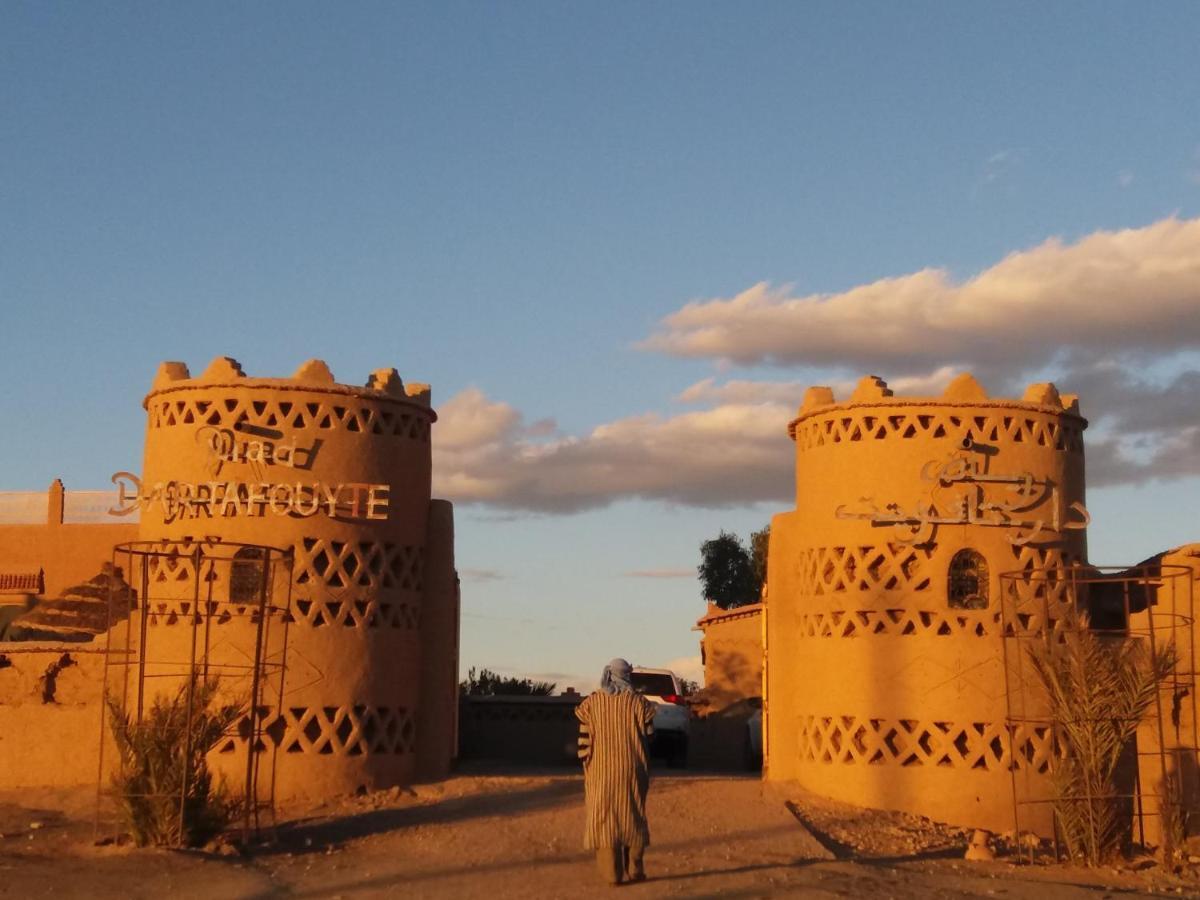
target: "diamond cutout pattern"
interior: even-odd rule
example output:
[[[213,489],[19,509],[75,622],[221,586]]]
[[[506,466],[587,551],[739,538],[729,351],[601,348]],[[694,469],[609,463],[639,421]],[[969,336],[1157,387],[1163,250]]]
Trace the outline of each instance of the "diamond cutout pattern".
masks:
[[[315,600],[297,597],[293,604],[294,620],[314,627],[333,626],[374,628],[387,627],[415,630],[419,628],[419,608],[410,603],[382,601],[376,598],[351,600]]]
[[[369,542],[347,542],[305,537],[295,548],[296,557],[294,582],[298,586],[320,584],[333,589],[355,588],[392,588],[420,592],[422,588],[424,553],[421,547]]]
[[[150,626],[202,623],[208,618],[209,623],[218,626],[243,621],[255,624],[259,621],[258,604],[243,604],[203,601],[196,603],[190,600],[177,599],[159,600],[151,599],[147,604]],[[285,617],[288,622],[292,619]]]
[[[404,707],[376,707],[357,705],[350,707],[293,707],[276,714],[266,707],[259,709],[259,722],[262,736],[256,742],[255,751],[264,751],[268,745],[280,748],[287,753],[312,753],[320,755],[355,756],[382,754],[402,755],[415,752],[415,719]],[[227,735],[217,749],[218,753],[232,753],[249,739],[249,720],[243,717],[234,728],[236,735]]]
[[[889,719],[861,719],[853,716],[831,717],[803,716],[800,721],[799,751],[802,759],[810,762],[871,765],[930,766],[1005,772],[1011,768],[1031,769],[1041,775],[1049,772],[1055,747],[1051,729],[1047,726],[1018,725],[1012,742],[1003,724],[981,722],[969,723]],[[1014,741],[1017,749],[1015,754],[1010,751]]]
[[[921,436],[961,438],[969,436],[976,441],[1023,443],[1080,453],[1083,449],[1082,429],[1072,422],[1051,416],[1037,417],[1004,414],[1000,412],[978,416],[951,415],[941,412],[915,410],[884,415],[847,411],[829,416],[816,416],[799,423],[794,429],[793,436],[799,449],[805,450],[829,444],[853,441],[911,438]]]
[[[1004,631],[1006,637],[1032,637],[1045,636],[1048,627],[1051,633],[1058,633],[1066,616],[1072,611],[1075,601],[1075,593],[1071,580],[1071,567],[1081,559],[1078,555],[1061,549],[1029,546],[1021,547],[1013,546],[1014,563],[1010,569],[1021,574],[1002,576],[1001,582],[1004,598],[1006,621]]]
[[[155,555],[147,558],[148,576],[150,585],[159,585],[179,583],[190,584],[194,577],[194,558],[189,555]]]
[[[294,590],[293,610],[296,621],[315,627],[328,626],[419,629],[420,602],[402,600],[393,591],[420,593],[423,588],[424,550],[420,547],[370,542],[305,538],[295,547]]]
[[[156,400],[149,408],[149,427],[154,428],[197,425],[208,425],[231,428],[241,424],[276,429],[344,429],[350,432],[397,436],[428,443],[430,439],[430,422],[428,417],[417,413],[403,412],[390,404],[366,405],[355,402],[322,401],[316,402],[300,402],[272,399],[253,400],[233,397],[201,399],[190,397],[177,399],[168,397]]]
[[[404,707],[379,707],[357,705],[346,707],[299,707],[289,708],[276,715],[264,717],[263,731],[278,746],[286,753],[314,753],[324,755],[358,756],[368,754],[407,754],[415,751],[415,721],[411,712]]]
[[[876,610],[836,610],[825,612],[799,614],[797,619],[802,636],[810,638],[855,638],[881,635],[894,636],[954,636],[983,637],[1000,632],[1000,615],[996,613],[976,613],[951,610],[943,612],[898,609]]]
[[[808,548],[800,552],[796,563],[800,576],[801,590],[807,596],[816,597],[850,591],[901,590],[908,592],[928,591],[931,583],[927,568],[933,553],[930,549],[887,544],[878,546]]]

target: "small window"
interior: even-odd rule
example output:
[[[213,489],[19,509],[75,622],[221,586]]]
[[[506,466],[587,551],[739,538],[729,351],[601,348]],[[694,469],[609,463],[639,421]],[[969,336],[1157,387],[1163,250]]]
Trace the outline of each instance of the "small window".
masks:
[[[986,561],[980,553],[970,549],[965,549],[957,552],[951,561],[948,574],[947,594],[949,607],[963,609],[986,609],[989,603],[989,590],[988,569]]]
[[[231,564],[229,598],[230,603],[249,603],[256,602],[260,595],[262,583],[264,551],[260,548],[244,547],[237,551]]]

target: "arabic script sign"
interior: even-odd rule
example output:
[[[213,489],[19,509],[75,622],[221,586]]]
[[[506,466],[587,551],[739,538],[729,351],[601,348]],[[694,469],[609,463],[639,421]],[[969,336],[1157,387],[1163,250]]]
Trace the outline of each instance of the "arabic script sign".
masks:
[[[838,519],[864,520],[880,526],[891,525],[896,528],[898,542],[908,544],[929,542],[937,525],[971,525],[1010,529],[1009,541],[1018,546],[1030,543],[1047,531],[1058,537],[1063,531],[1085,529],[1091,518],[1083,504],[1077,501],[1064,505],[1057,485],[1046,479],[1036,479],[1032,473],[996,474],[987,472],[987,457],[972,458],[956,453],[944,462],[930,461],[920,471],[922,481],[929,484],[928,496],[909,510],[894,502],[879,506],[872,498],[862,498],[852,506],[840,505],[834,513]],[[1039,515],[1034,512],[1046,505],[1050,507]]]

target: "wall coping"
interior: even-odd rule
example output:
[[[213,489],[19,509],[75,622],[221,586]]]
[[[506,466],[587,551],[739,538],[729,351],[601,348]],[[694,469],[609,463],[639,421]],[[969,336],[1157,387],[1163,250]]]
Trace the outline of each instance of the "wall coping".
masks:
[[[701,629],[730,620],[742,618],[748,618],[759,615],[763,612],[764,606],[762,602],[747,604],[727,610],[722,610],[710,605],[710,610],[696,622],[696,627]]]
[[[577,696],[545,695],[530,696],[526,695],[461,695],[460,700],[471,703],[496,704],[511,703],[521,705],[532,705],[548,703],[556,705],[578,705],[587,695],[581,694]]]
[[[104,655],[109,652],[105,634],[99,634],[93,641],[87,642],[47,641],[0,641],[0,655],[10,656],[14,654],[25,653],[64,653],[98,655]],[[113,649],[114,655],[120,655],[122,651]]]

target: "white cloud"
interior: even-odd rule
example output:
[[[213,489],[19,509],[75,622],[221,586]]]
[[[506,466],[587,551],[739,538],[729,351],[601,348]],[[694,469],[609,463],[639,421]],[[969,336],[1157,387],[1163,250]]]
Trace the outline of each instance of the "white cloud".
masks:
[[[521,411],[472,387],[445,403],[434,431],[435,490],[439,496],[511,512],[570,513],[633,497],[703,507],[743,506],[757,502],[785,503],[792,497],[794,448],[784,433],[809,383],[796,380],[763,381],[727,377],[734,364],[822,365],[837,377],[823,380],[843,399],[863,373],[882,375],[897,395],[936,396],[959,371],[973,370],[994,396],[1021,396],[1025,382],[1053,378],[1065,392],[1078,393],[1093,427],[1088,434],[1090,483],[1098,485],[1200,474],[1200,374],[1187,354],[1200,349],[1200,221],[1169,218],[1144,228],[1092,234],[1070,245],[1054,239],[1015,254],[960,284],[934,269],[865,284],[834,295],[793,296],[789,289],[759,284],[735,297],[691,303],[669,316],[643,346],[679,356],[709,357],[723,374],[696,382],[679,393],[675,401],[697,407],[668,415],[649,413],[621,418],[576,435],[562,433],[551,418],[527,424]],[[643,571],[629,576],[666,578],[671,572]]]
[[[983,171],[983,181],[990,184],[1001,180],[1022,164],[1025,157],[1025,151],[1018,148],[1001,149],[988,157],[984,164]]]
[[[796,381],[731,380],[719,385],[715,378],[709,377],[689,386],[675,398],[679,403],[742,404],[759,404],[797,407],[810,383]],[[887,381],[896,396],[927,396],[940,394],[960,370],[952,366],[943,366],[928,374],[895,378]],[[845,395],[853,391],[856,380],[836,380],[829,383],[837,395]]]
[[[669,669],[679,676],[702,686],[704,685],[704,668],[700,655],[677,658],[668,662],[662,667]]]
[[[462,580],[479,583],[503,580],[508,579],[508,575],[495,569],[473,568],[462,568],[457,571]]]
[[[802,398],[807,385],[798,381],[776,382],[745,380],[732,380],[718,385],[715,378],[710,377],[697,382],[685,389],[675,398],[677,402],[688,404],[704,403],[751,404],[796,404]]]
[[[1153,479],[1166,480],[1200,475],[1200,371],[1186,369],[1165,380],[1150,380],[1112,361],[1082,361],[1064,370],[1063,381],[1085,398],[1095,398],[1098,415],[1089,414],[1095,426],[1087,441],[1087,467],[1089,484],[1094,487],[1124,483],[1140,483]]]
[[[1062,349],[1172,351],[1200,345],[1200,221],[1170,218],[1139,229],[1096,232],[1071,245],[1053,238],[1034,248],[1014,253],[965,282],[955,283],[944,270],[932,269],[880,280],[828,295],[794,295],[790,287],[760,283],[731,298],[692,302],[667,317],[641,347],[674,355],[755,364],[826,366],[913,376],[948,365],[1004,373],[1047,363]]]
[[[1123,189],[1129,188],[1134,183],[1135,179],[1134,173],[1128,170],[1123,170],[1117,174],[1116,181],[1119,187]]]
[[[798,404],[798,397],[788,404],[728,404],[672,416],[649,413],[602,424],[583,436],[531,434],[518,411],[471,388],[450,399],[439,411],[439,422],[434,431],[434,487],[436,494],[456,501],[532,511],[570,512],[603,506],[619,499],[636,497],[707,507],[740,506],[759,501],[780,501],[791,494],[792,447],[785,429]]]
[[[957,371],[973,370],[996,396],[1021,394],[1025,381],[1053,378],[1064,391],[1078,393],[1094,428],[1089,434],[1089,479],[1095,485],[1200,475],[1194,426],[1200,426],[1200,374],[1189,355],[1200,348],[1200,221],[1169,218],[1140,229],[1097,232],[1070,244],[1054,239],[1009,256],[970,279],[956,283],[942,270],[930,269],[864,284],[832,295],[797,295],[789,288],[760,283],[731,298],[692,302],[667,317],[641,347],[684,357],[707,357],[727,369],[736,364],[826,367],[837,373],[882,374],[896,394],[936,395]],[[685,402],[750,402],[756,398],[775,403],[803,394],[801,382],[717,381],[710,377],[687,388],[678,399]],[[847,396],[855,379],[830,382],[837,396]]]

